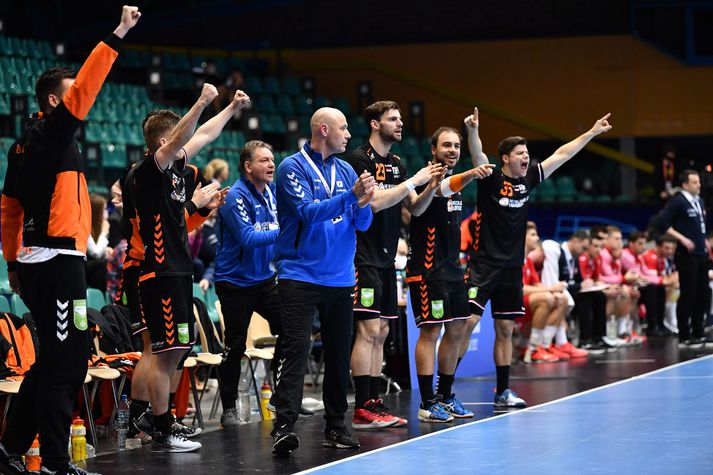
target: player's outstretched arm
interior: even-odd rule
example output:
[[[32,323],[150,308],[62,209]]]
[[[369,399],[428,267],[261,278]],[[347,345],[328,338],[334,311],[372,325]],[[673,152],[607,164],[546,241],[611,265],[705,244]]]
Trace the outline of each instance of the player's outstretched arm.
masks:
[[[607,113],[605,116],[596,121],[590,130],[568,143],[562,146],[550,157],[543,161],[541,165],[544,173],[544,177],[547,178],[582,149],[596,136],[613,129],[608,120],[612,113]]]
[[[202,148],[216,140],[229,120],[233,117],[236,112],[246,107],[250,102],[249,96],[241,90],[237,90],[230,104],[217,114],[198,128],[192,137],[184,147],[188,159],[195,157]]]
[[[212,84],[204,83],[200,97],[187,113],[181,119],[172,132],[167,142],[156,151],[155,157],[157,162],[161,169],[165,169],[169,167],[172,162],[183,157],[178,157],[180,151],[186,145],[193,135],[198,120],[206,106],[211,103],[218,94],[217,90]],[[186,155],[186,159],[190,158]]]
[[[476,106],[473,113],[465,118],[464,123],[467,129],[468,137],[468,144],[472,160],[473,167],[477,167],[489,163],[487,156],[483,152],[482,142],[479,136],[479,116],[478,109]]]

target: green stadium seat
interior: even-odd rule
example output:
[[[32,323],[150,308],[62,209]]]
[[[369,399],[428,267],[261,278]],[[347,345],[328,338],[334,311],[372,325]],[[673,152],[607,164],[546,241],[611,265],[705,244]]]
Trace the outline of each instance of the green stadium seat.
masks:
[[[7,39],[12,43],[12,49],[14,52],[14,56],[27,57],[29,54],[25,40],[20,38],[15,37],[11,37]]]
[[[264,82],[264,92],[268,94],[277,95],[282,94],[282,89],[279,81],[277,77],[273,76],[266,76]]]
[[[104,294],[101,290],[94,288],[87,288],[87,299],[86,306],[100,311],[106,304],[106,298]]]
[[[246,78],[244,83],[243,87],[246,93],[251,96],[257,96],[265,92],[262,82],[259,77],[250,75]]]
[[[0,295],[0,312],[7,313],[11,313],[12,311],[11,306],[6,295]],[[4,283],[3,281],[1,284],[0,282],[0,287],[5,284]],[[4,294],[9,292],[2,292]]]
[[[539,190],[539,195],[540,201],[545,202],[553,202],[557,201],[558,195],[558,190],[555,184],[552,180],[545,180],[538,186]]]
[[[295,103],[296,112],[300,115],[307,116],[311,116],[315,109],[314,104],[312,99],[304,95],[298,95],[295,99],[294,103]]]
[[[271,95],[267,94],[260,94],[255,101],[253,107],[255,111],[260,112],[266,114],[276,114],[277,110],[275,103]]]
[[[284,94],[280,94],[282,95],[277,96],[276,105],[277,112],[278,112],[284,116],[293,116],[296,112],[291,96]]]
[[[288,77],[284,80],[282,88],[284,94],[288,94],[292,96],[298,96],[301,92],[301,87],[299,82],[296,78],[292,77]]]
[[[595,198],[591,195],[582,193],[577,196],[577,202],[582,203],[593,203]],[[605,196],[610,199],[607,201],[611,201],[611,198],[606,195],[602,195],[603,197]]]
[[[15,315],[22,316],[26,313],[30,313],[29,309],[21,298],[18,294],[13,294],[11,298],[11,303],[12,311]]]
[[[10,115],[11,111],[9,94],[5,93],[0,93],[0,115],[5,116]],[[3,159],[5,155],[3,154]]]
[[[348,102],[346,98],[342,97],[335,97],[332,102],[333,107],[339,110],[347,116],[351,115],[352,111],[351,107]]]

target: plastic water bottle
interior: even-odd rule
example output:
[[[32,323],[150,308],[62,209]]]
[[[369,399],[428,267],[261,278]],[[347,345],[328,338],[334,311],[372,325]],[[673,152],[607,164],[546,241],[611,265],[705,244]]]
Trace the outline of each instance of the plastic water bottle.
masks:
[[[76,463],[87,458],[87,452],[86,429],[84,425],[84,421],[78,417],[73,420],[70,431],[71,437],[71,446],[72,450],[71,454],[72,461]]]
[[[271,397],[272,397],[272,390],[269,384],[265,383],[261,386],[260,395],[260,401],[262,416],[264,420],[270,420],[274,418],[274,413],[268,409],[268,405]]]
[[[122,394],[120,403],[117,409],[116,425],[118,434],[118,450],[122,451],[126,450],[126,442],[129,425],[130,414],[128,400],[126,395]]]
[[[241,371],[241,376],[238,387],[238,397],[236,403],[237,416],[240,423],[246,423],[250,421],[251,411],[250,386],[250,378],[248,377],[247,370]]]

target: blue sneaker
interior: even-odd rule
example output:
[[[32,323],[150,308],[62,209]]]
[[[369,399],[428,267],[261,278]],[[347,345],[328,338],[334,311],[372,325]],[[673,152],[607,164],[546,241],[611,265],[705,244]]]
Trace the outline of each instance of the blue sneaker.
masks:
[[[442,423],[450,422],[454,420],[454,417],[444,410],[444,409],[438,401],[438,399],[429,402],[430,404],[425,407],[423,403],[420,406],[418,414],[418,419],[423,422]]]
[[[515,392],[510,389],[506,389],[500,394],[495,395],[494,403],[495,407],[516,408],[523,408],[527,407],[526,402],[521,398]]]
[[[473,412],[464,408],[464,407],[459,399],[455,397],[455,394],[451,394],[451,396],[447,398],[442,399],[440,404],[445,412],[456,418],[469,418],[474,416]]]

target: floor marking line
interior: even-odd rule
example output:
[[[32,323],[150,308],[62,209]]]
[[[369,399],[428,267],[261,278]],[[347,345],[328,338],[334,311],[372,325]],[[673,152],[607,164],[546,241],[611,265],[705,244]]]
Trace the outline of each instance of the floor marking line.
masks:
[[[624,360],[595,360],[595,364],[614,364],[635,363],[652,363],[656,361],[655,359],[628,359]]]
[[[646,373],[598,387],[541,404],[514,411],[510,411],[487,419],[483,419],[436,431],[390,445],[321,465],[302,471],[296,473],[295,475],[302,475],[311,473],[370,455],[432,437],[441,434],[501,418],[514,416],[514,415],[531,412],[536,409],[541,409],[546,406],[562,402],[623,384],[631,382],[693,363],[712,359],[713,355],[708,355],[701,358],[697,358],[681,362]]]

